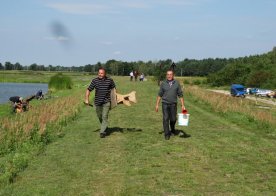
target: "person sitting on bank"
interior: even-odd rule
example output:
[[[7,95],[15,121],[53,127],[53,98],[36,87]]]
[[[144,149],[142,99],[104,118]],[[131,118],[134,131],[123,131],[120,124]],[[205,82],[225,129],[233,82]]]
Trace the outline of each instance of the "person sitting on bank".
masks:
[[[39,90],[36,94],[35,98],[39,100],[43,99],[44,97],[42,90]]]
[[[17,112],[16,111],[17,108],[21,108],[23,103],[23,97],[15,96],[11,97],[9,99],[12,103],[12,108],[13,112]]]

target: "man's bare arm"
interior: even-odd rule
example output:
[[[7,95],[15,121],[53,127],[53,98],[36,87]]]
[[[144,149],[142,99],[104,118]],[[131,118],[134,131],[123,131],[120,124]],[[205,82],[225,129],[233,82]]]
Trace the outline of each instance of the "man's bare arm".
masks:
[[[181,106],[182,111],[185,110],[184,99],[183,97],[180,98]]]
[[[156,104],[155,111],[158,112],[159,105],[161,98],[159,95],[157,98]]]
[[[90,92],[87,88],[85,96],[85,103],[88,104],[89,104],[89,100]]]

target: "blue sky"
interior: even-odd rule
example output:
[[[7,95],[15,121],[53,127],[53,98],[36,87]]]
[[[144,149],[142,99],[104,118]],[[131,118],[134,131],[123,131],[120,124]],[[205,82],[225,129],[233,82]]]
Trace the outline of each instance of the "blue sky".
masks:
[[[270,0],[135,0],[100,0],[27,0],[21,1],[15,0],[1,1],[0,22],[0,62],[9,61],[13,63],[18,62],[24,65],[35,63],[49,65],[76,66],[95,63],[99,61],[104,62],[110,59],[128,61],[170,59],[177,61],[187,58],[193,58],[197,59],[223,57],[237,57],[264,53],[270,51],[276,44],[276,0]]]

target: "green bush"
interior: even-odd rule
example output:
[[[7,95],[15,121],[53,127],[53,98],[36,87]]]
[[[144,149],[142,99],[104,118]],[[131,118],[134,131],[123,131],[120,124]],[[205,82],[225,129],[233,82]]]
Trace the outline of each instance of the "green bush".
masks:
[[[190,84],[190,81],[188,80],[184,80],[183,83],[186,84]]]
[[[72,79],[68,76],[63,75],[62,73],[59,73],[55,75],[50,78],[49,84],[48,84],[50,89],[62,90],[65,89],[72,89],[73,84]]]
[[[193,84],[196,85],[200,85],[201,83],[202,82],[198,79],[197,79],[193,81]]]
[[[201,82],[201,84],[205,84],[204,85],[208,84],[207,79],[203,79]]]
[[[266,88],[275,89],[276,80],[274,80],[276,77],[276,51],[274,47],[273,51],[269,52],[265,54],[246,57],[236,59],[221,70],[212,74],[209,74],[207,82],[213,86],[222,86],[234,84],[234,83],[241,84],[251,87]]]

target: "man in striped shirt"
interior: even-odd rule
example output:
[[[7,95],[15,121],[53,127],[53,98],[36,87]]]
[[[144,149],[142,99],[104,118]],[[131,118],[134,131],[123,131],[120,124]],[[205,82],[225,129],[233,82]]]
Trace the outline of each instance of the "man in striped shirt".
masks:
[[[85,103],[89,105],[89,98],[91,91],[95,90],[95,100],[96,112],[99,120],[101,124],[100,135],[101,138],[104,138],[106,135],[106,131],[108,124],[108,114],[110,109],[111,103],[110,104],[111,100],[110,93],[111,95],[111,89],[115,88],[116,87],[114,81],[110,78],[106,76],[106,72],[104,68],[100,68],[98,72],[98,77],[92,80],[91,84],[89,86],[86,91],[85,99]]]

